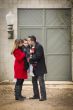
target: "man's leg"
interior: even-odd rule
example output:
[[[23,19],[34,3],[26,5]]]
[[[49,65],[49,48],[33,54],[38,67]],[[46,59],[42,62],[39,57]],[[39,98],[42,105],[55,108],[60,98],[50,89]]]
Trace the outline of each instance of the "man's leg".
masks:
[[[41,98],[40,101],[46,100],[46,90],[45,86],[44,75],[40,76],[38,76],[39,83],[40,87]]]
[[[37,80],[37,76],[36,76],[32,77],[32,79],[33,91],[34,94],[32,98],[31,96],[30,99],[39,99],[39,92]]]

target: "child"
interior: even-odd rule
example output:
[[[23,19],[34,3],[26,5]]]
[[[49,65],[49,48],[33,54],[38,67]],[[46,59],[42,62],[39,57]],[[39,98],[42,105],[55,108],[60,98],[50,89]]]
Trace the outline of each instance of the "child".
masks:
[[[23,50],[26,54],[26,56],[29,63],[29,56],[31,58],[33,53],[34,53],[35,48],[33,46],[30,50],[30,51],[29,53],[29,48],[27,39],[22,40],[25,41],[23,43],[24,47],[23,45]],[[33,65],[31,64],[27,65],[29,64],[26,65],[30,68],[26,68],[28,69],[28,73],[30,73],[30,76],[34,76],[33,71]]]

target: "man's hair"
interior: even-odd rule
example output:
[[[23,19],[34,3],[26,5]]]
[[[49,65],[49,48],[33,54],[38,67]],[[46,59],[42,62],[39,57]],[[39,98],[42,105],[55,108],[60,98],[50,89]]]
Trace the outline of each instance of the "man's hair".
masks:
[[[22,40],[27,41],[26,37],[25,39]]]
[[[28,38],[32,39],[30,40],[36,42],[36,38],[33,34],[32,36],[28,36]]]

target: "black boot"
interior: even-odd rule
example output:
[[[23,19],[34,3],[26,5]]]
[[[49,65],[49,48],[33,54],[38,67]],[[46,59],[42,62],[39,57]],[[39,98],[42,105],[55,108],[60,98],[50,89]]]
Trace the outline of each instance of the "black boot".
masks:
[[[21,88],[20,90],[20,85],[17,86],[16,84],[15,89],[15,100],[23,101],[25,99],[20,96]]]
[[[22,85],[20,85],[20,97],[26,99],[26,97],[24,95],[23,97],[21,93],[22,91]]]

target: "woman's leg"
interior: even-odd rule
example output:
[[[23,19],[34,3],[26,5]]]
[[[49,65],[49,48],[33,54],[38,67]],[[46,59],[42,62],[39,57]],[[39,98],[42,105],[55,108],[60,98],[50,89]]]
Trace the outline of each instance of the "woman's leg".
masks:
[[[23,83],[24,81],[24,79],[21,79],[20,91],[21,89],[20,95],[22,98],[26,98],[26,97],[21,95]]]
[[[15,86],[15,99],[18,100],[23,101],[25,99],[21,97],[21,88],[22,80],[21,79],[17,79]]]

